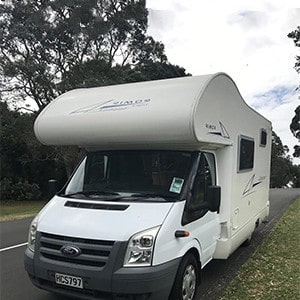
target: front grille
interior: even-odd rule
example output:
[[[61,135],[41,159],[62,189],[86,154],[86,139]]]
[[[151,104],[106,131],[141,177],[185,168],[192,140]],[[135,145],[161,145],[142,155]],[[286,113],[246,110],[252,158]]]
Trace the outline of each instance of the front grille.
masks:
[[[64,262],[64,263],[96,267],[105,267],[114,244],[114,241],[107,241],[90,239],[86,239],[74,237],[69,237],[58,235],[51,234],[47,233],[41,233],[40,240],[40,255],[46,259],[58,262]],[[73,245],[78,247],[81,251],[80,255],[73,257],[64,254],[59,250],[65,245]]]

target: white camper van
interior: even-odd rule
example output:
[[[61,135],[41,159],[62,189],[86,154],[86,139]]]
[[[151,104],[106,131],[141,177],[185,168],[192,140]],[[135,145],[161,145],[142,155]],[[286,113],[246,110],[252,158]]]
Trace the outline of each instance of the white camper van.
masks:
[[[44,145],[76,145],[87,149],[87,154],[62,190],[57,193],[32,222],[29,233],[28,247],[25,252],[25,267],[33,283],[42,289],[84,299],[119,299],[194,300],[202,268],[214,258],[225,259],[244,242],[250,239],[255,228],[268,217],[269,209],[268,199],[271,139],[271,123],[247,105],[242,98],[233,80],[223,72],[217,74],[75,90],[63,94],[45,108],[35,121],[35,135]]]

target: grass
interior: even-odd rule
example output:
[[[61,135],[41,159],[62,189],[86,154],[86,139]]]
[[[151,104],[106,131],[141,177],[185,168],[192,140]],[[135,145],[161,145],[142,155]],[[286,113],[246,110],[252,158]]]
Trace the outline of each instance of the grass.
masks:
[[[0,222],[13,220],[20,219],[33,216],[36,215],[39,211],[46,203],[45,201],[1,201],[0,204]]]
[[[253,299],[258,300],[262,299],[266,300],[281,299],[300,299],[300,198],[298,198],[291,206],[274,228],[264,243],[257,249],[253,255],[240,270],[236,278],[230,284],[225,291],[221,300],[242,300]]]

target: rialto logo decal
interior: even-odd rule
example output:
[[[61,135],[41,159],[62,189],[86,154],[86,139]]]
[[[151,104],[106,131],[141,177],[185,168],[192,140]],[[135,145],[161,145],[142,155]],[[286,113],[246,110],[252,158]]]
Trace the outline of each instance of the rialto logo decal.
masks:
[[[136,100],[109,100],[103,103],[95,104],[83,107],[71,112],[71,114],[86,113],[102,112],[107,111],[113,111],[131,109],[129,108],[143,107],[149,105],[151,101],[151,99],[138,99]]]
[[[255,173],[250,179],[247,184],[244,190],[242,195],[245,197],[255,192],[255,187],[262,183],[266,178],[266,176],[262,176],[257,178],[256,177]]]
[[[219,125],[207,124],[206,123],[206,128],[211,131],[208,132],[208,134],[210,134],[220,136],[227,139],[230,139],[230,136],[228,132],[223,123],[219,121]]]

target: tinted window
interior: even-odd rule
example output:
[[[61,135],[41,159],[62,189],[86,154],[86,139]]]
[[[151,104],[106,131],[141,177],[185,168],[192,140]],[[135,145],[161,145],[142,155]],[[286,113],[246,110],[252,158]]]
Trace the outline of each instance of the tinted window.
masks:
[[[192,162],[194,157],[192,152],[178,151],[105,151],[101,152],[90,152],[70,181],[66,189],[66,194],[91,191],[100,192],[115,192],[120,194],[149,193],[154,195],[158,194],[178,198],[189,175]]]
[[[267,134],[266,130],[262,129],[261,128],[260,137],[260,146],[266,146],[267,142]]]
[[[239,142],[239,166],[238,170],[240,171],[249,170],[253,169],[254,163],[254,141],[252,138],[241,136]]]
[[[200,218],[209,210],[207,209],[202,209],[198,207],[206,201],[206,198],[208,187],[216,184],[216,179],[215,162],[213,154],[207,153],[202,153],[200,159],[198,169],[194,180],[193,187],[191,193],[191,198],[189,204],[189,208],[190,206],[189,212],[185,215],[184,219],[184,223],[188,223]]]

